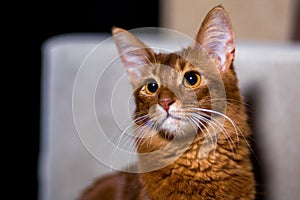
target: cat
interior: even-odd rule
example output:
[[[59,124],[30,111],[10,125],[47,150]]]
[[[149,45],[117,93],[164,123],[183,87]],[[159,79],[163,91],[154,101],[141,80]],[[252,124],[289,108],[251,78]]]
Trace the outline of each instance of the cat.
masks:
[[[84,200],[113,199],[131,200],[135,199],[144,200],[191,200],[202,199],[251,200],[255,198],[255,182],[250,159],[250,148],[248,139],[251,134],[247,121],[246,109],[238,87],[238,81],[233,64],[235,52],[234,36],[230,18],[222,6],[215,6],[206,16],[195,38],[195,42],[189,46],[177,52],[169,53],[156,53],[134,35],[123,29],[114,27],[112,33],[118,49],[134,90],[136,108],[133,118],[136,125],[136,147],[138,152],[147,156],[140,156],[138,164],[141,173],[135,173],[119,172],[99,179],[84,191],[80,199]]]

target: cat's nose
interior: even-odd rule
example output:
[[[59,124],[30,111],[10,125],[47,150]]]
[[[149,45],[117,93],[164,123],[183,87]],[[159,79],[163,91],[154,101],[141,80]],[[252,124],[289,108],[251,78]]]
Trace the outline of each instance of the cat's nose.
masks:
[[[169,108],[175,101],[174,99],[168,98],[164,98],[159,100],[159,104],[168,112]]]

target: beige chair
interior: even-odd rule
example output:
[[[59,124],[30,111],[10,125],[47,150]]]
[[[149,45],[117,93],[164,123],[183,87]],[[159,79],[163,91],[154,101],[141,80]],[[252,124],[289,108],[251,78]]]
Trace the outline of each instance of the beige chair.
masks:
[[[83,189],[92,182],[95,178],[112,171],[105,163],[96,159],[97,149],[109,157],[111,152],[103,152],[104,141],[98,141],[96,136],[89,146],[83,135],[98,131],[99,127],[94,124],[96,117],[106,129],[116,127],[116,123],[109,116],[112,107],[104,107],[105,101],[110,99],[112,85],[116,85],[116,77],[121,77],[125,72],[120,62],[116,60],[115,65],[120,67],[113,67],[110,72],[104,70],[107,65],[108,59],[115,58],[117,51],[111,39],[105,40],[110,35],[83,35],[64,35],[53,38],[45,42],[43,50],[42,133],[39,173],[40,187],[40,200],[71,200],[76,199]],[[254,140],[253,147],[258,157],[254,159],[257,170],[258,178],[262,181],[258,187],[260,191],[258,197],[270,200],[294,200],[300,198],[300,104],[300,44],[278,44],[258,42],[237,42],[235,66],[240,82],[240,86],[249,106],[251,114],[251,123],[254,130]],[[128,117],[131,89],[128,81],[114,89],[113,109],[121,110],[120,119]],[[184,42],[176,42],[151,35],[142,35],[147,43],[157,47],[163,45],[165,49],[170,50],[179,49]],[[98,79],[96,88],[88,88],[97,75],[92,69],[83,72],[84,65],[89,62],[99,67],[103,77]],[[93,102],[86,98],[91,92],[95,92],[95,103],[96,115],[87,112]],[[88,53],[97,46],[101,46],[98,53]],[[127,165],[128,159],[119,160],[122,167]],[[74,96],[78,99],[72,101]],[[127,79],[122,77],[122,81]],[[82,90],[82,94],[77,93]]]

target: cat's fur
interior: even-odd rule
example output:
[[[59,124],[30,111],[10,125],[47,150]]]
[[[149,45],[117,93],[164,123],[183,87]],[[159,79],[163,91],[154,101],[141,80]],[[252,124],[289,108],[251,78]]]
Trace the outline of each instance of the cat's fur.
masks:
[[[243,101],[238,88],[238,82],[233,65],[235,50],[234,40],[231,23],[227,14],[221,6],[217,6],[208,13],[195,39],[195,43],[179,52],[171,53],[156,53],[130,33],[120,28],[113,28],[113,34],[123,62],[126,68],[133,86],[136,105],[136,111],[134,118],[138,127],[144,126],[148,120],[156,124],[147,132],[142,132],[143,136],[137,139],[137,149],[139,153],[159,152],[154,156],[140,157],[139,164],[141,170],[161,164],[165,167],[142,173],[128,173],[122,172],[105,177],[97,181],[85,191],[81,198],[82,200],[115,199],[130,200],[134,199],[147,200],[160,200],[164,199],[177,200],[210,199],[238,200],[236,199],[252,200],[255,196],[255,184],[249,154],[249,146],[247,141],[250,131],[247,122],[247,117]],[[199,73],[201,80],[200,84],[193,88],[184,87],[183,83],[186,73],[191,71]],[[217,84],[218,74],[224,86],[226,98],[218,99],[211,98],[219,94],[219,87],[213,88]],[[154,79],[159,88],[153,93],[144,89],[148,81]],[[226,106],[224,112],[225,116],[219,115],[213,116],[214,112],[209,112],[213,107],[213,102],[217,110],[224,102]],[[176,141],[165,151],[156,151],[167,146],[172,140]],[[182,152],[182,144],[190,140],[189,146]],[[224,117],[224,128],[221,127],[218,117]],[[220,135],[215,135],[211,127],[222,131]],[[171,163],[167,163],[170,157],[176,158]],[[203,120],[196,121],[200,113]],[[198,113],[197,108],[206,109]],[[135,134],[141,134],[140,130]]]

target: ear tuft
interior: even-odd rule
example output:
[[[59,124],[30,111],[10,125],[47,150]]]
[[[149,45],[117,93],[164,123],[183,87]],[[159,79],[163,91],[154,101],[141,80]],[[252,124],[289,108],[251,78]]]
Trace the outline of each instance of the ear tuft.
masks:
[[[235,52],[234,35],[233,30],[230,19],[228,15],[222,6],[217,6],[210,11],[207,15],[202,24],[196,36],[195,41],[206,49],[211,56],[218,64],[219,69],[223,72],[227,70],[231,65],[233,61],[235,56]]]
[[[146,45],[135,36],[127,31],[123,29],[115,27],[113,27],[112,30],[113,37],[122,60],[123,64],[124,64],[127,71],[128,72],[132,83],[137,82],[140,77],[141,79],[141,71],[143,67],[151,61],[154,60],[155,55],[153,51]]]
[[[116,45],[123,62],[124,63],[127,70],[129,70],[139,65],[141,65],[145,64],[154,57],[154,52],[146,45],[135,36],[127,31],[123,29],[115,27],[113,27],[112,32]]]

